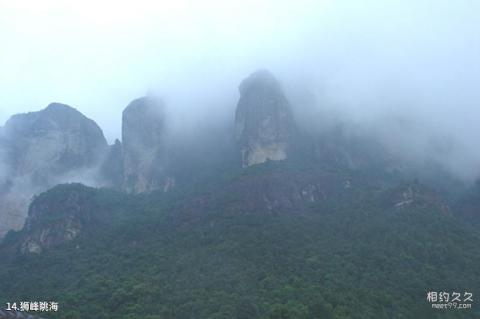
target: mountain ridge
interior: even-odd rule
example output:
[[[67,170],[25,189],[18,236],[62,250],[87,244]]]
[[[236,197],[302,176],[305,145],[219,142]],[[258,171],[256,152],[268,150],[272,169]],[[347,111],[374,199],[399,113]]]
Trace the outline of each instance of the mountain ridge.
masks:
[[[196,134],[193,140],[177,140],[170,135],[162,102],[155,106],[149,98],[140,98],[128,105],[123,139],[108,146],[104,144],[94,173],[105,183],[91,187],[78,183],[44,185],[36,190],[23,227],[9,231],[0,245],[0,284],[0,301],[42,298],[59,301],[63,311],[49,314],[51,319],[214,318],[259,319],[436,318],[440,316],[425,299],[426,292],[450,289],[480,293],[480,234],[475,213],[480,206],[478,187],[457,187],[456,181],[439,167],[417,165],[412,168],[386,151],[378,142],[361,135],[349,134],[339,125],[316,135],[297,125],[288,110],[291,106],[282,93],[281,87],[271,75],[262,71],[239,87],[242,95],[253,93],[247,100],[240,98],[237,107],[245,116],[237,116],[235,122],[251,121],[240,131],[230,126],[219,134]],[[440,314],[445,318],[476,318],[480,314],[476,308]],[[67,106],[54,103],[40,114],[62,112]],[[284,155],[277,157],[263,151],[274,148]],[[40,128],[57,128],[54,121],[46,121]],[[27,116],[27,129],[32,127],[33,120]],[[0,189],[12,187],[7,181]]]

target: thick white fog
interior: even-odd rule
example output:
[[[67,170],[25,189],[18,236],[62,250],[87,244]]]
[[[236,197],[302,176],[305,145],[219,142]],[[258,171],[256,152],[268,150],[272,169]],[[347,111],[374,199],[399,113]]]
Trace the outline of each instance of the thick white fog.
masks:
[[[303,111],[309,126],[316,126],[313,115],[337,117],[381,138],[394,151],[414,159],[437,158],[463,177],[477,176],[480,171],[479,123],[480,117],[480,2],[475,0],[428,0],[292,1],[270,0],[214,1],[93,1],[32,0],[16,1],[0,0],[0,123],[4,123],[11,114],[39,110],[55,100],[75,107],[100,125],[109,141],[120,137],[121,112],[130,101],[149,92],[164,98],[176,129],[187,131],[208,118],[227,120],[233,116],[240,81],[257,68],[269,68],[283,83],[293,103]],[[299,105],[315,100],[315,108]]]

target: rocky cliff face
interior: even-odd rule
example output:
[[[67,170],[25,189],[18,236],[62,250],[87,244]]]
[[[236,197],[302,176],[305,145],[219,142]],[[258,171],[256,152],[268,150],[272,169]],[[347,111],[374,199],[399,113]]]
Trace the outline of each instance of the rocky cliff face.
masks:
[[[123,183],[123,169],[122,148],[122,144],[117,138],[112,146],[110,144],[107,154],[103,163],[101,167],[101,175],[104,180],[106,185],[119,190],[122,189]]]
[[[18,248],[22,253],[27,254],[33,253],[38,254],[46,250],[59,246],[76,238],[87,224],[96,217],[97,213],[92,204],[95,194],[95,189],[84,186],[80,184],[71,184],[56,187],[42,194],[35,199],[30,206],[27,219],[24,227],[19,235],[20,239],[17,242]]]
[[[165,175],[165,140],[166,132],[165,123],[164,106],[162,102],[149,96],[132,101],[123,112],[122,125],[123,187],[128,193],[134,193],[149,192],[158,189],[168,189],[173,184],[173,180]]]
[[[272,74],[265,70],[261,70],[254,73],[244,80],[240,86],[240,99],[237,106],[235,118],[235,134],[241,153],[243,167],[249,166],[262,163],[268,160],[283,160],[288,157],[289,143],[293,133],[294,125],[289,103],[286,98],[278,81],[274,78]]]
[[[53,103],[42,111],[15,115],[8,120],[4,128],[11,153],[10,160],[15,175],[33,174],[34,181],[41,183],[48,182],[51,177],[66,173],[74,169],[87,167],[100,160],[99,155],[104,153],[107,147],[107,143],[101,130],[95,122],[87,118],[75,109],[63,104]]]
[[[87,182],[89,171],[98,165],[104,156],[108,146],[101,130],[95,122],[89,119],[73,108],[63,104],[53,103],[41,111],[15,115],[9,119],[1,131],[0,153],[1,157],[2,169],[0,184],[0,239],[10,229],[17,230],[21,228],[26,217],[28,204],[32,196],[51,187],[60,182],[76,180]]]

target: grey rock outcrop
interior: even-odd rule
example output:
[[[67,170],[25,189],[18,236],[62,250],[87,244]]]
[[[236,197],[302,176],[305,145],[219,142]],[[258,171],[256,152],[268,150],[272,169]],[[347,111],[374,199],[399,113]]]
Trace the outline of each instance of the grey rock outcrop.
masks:
[[[5,132],[10,145],[11,157],[11,165],[16,175],[34,174],[33,179],[41,184],[49,180],[51,176],[57,176],[68,172],[74,169],[87,167],[100,160],[100,155],[106,151],[107,144],[102,131],[94,121],[89,119],[73,108],[64,104],[52,103],[45,109],[41,111],[15,115],[8,120],[5,126]]]
[[[451,209],[445,200],[435,191],[427,186],[422,184],[415,180],[414,182],[405,183],[387,191],[384,198],[385,205],[388,205],[390,208],[393,207],[399,211],[409,210],[413,207],[427,207],[432,208],[446,214],[451,214]]]
[[[81,181],[88,184],[94,183],[94,169],[98,166],[105,155],[108,146],[102,131],[95,122],[89,119],[72,107],[57,103],[53,103],[41,111],[15,115],[11,117],[1,129],[0,156],[1,167],[0,180],[0,239],[10,229],[17,230],[22,227],[26,217],[29,202],[33,195],[43,191],[61,182],[72,181]]]
[[[284,94],[280,85],[271,73],[265,70],[261,70],[254,73],[244,80],[239,87],[240,95],[240,99],[237,106],[235,118],[235,136],[240,149],[243,167],[263,163],[270,159],[276,161],[286,159],[288,156],[290,141],[294,130],[293,117],[290,109],[290,105]]]
[[[112,146],[110,144],[107,154],[103,163],[101,167],[101,174],[107,186],[117,189],[122,189],[123,185],[123,169],[122,148],[122,144],[117,138]]]
[[[39,254],[45,251],[73,240],[80,235],[84,228],[91,224],[95,225],[99,223],[98,219],[99,211],[91,204],[95,197],[95,189],[87,187],[81,184],[63,184],[55,187],[37,196],[30,206],[25,224],[22,230],[19,234],[17,243],[18,249],[24,254]]]
[[[144,97],[132,101],[123,112],[122,123],[123,184],[124,190],[130,193],[136,193],[149,192],[158,189],[163,189],[171,187],[174,182],[165,175],[165,149],[166,145],[165,141],[166,133],[164,107],[162,102],[152,97]]]

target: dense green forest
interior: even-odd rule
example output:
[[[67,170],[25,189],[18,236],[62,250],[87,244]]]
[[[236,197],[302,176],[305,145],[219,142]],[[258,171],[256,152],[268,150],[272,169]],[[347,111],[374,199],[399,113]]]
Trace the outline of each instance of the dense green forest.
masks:
[[[284,163],[260,166],[222,177],[202,187],[186,187],[167,194],[159,193],[133,196],[106,189],[95,189],[76,184],[58,186],[36,198],[31,206],[57,207],[46,224],[51,224],[69,214],[69,209],[61,210],[66,198],[83,198],[84,211],[88,211],[82,231],[77,238],[40,254],[20,254],[16,243],[27,234],[11,232],[3,242],[0,269],[0,299],[2,303],[27,300],[53,300],[59,302],[60,311],[44,315],[51,319],[100,318],[125,319],[142,318],[155,319],[166,318],[263,318],[268,319],[339,318],[476,318],[480,316],[476,300],[480,293],[480,233],[477,228],[459,221],[456,215],[443,207],[436,195],[415,181],[391,187],[368,181],[361,176],[351,178],[352,186],[332,188],[322,199],[305,203],[301,208],[286,205],[271,209],[261,205],[247,206],[245,192],[235,191],[244,187],[265,183],[288,193],[295,178],[302,181],[312,172],[302,167],[293,169]],[[470,291],[474,297],[473,309],[460,310],[433,310],[426,298],[428,291]],[[408,188],[417,194],[413,203],[405,207],[394,206],[396,196]],[[323,177],[335,186],[344,178],[335,173]],[[259,189],[252,193],[264,196]]]

